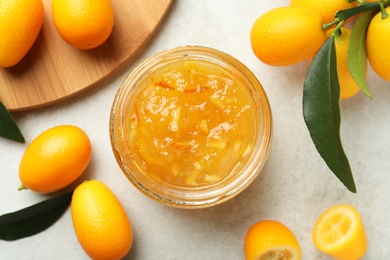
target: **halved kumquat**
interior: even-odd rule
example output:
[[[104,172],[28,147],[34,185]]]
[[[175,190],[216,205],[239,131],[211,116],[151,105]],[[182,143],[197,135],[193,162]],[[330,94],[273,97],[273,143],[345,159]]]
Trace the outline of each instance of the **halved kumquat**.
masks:
[[[247,232],[244,242],[244,251],[246,260],[272,260],[276,259],[281,260],[297,260],[301,259],[301,250],[298,242],[294,234],[288,227],[281,223],[273,220],[266,220],[255,223]]]
[[[320,215],[314,227],[313,234],[313,240],[316,247],[321,251],[339,260],[351,260],[360,259],[365,254],[367,247],[367,237],[365,231],[359,212],[353,206],[346,204],[340,204],[330,208]]]

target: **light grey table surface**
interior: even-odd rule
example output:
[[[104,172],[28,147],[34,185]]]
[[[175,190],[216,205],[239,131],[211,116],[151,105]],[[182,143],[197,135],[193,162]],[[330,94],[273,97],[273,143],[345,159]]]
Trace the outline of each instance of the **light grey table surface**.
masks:
[[[326,208],[341,203],[353,204],[360,212],[368,235],[369,247],[364,259],[390,259],[390,209],[389,205],[390,187],[390,118],[390,84],[376,76],[369,67],[367,81],[374,98],[370,100],[361,93],[351,99],[341,102],[342,120],[341,133],[345,150],[349,158],[358,190],[357,194],[349,193],[333,175],[315,150],[302,116],[302,88],[307,68],[307,62],[287,67],[271,67],[260,62],[252,52],[249,41],[249,32],[253,23],[260,15],[273,8],[289,4],[287,0],[266,1],[262,0],[223,0],[205,1],[177,0],[157,32],[139,55],[117,73],[97,86],[77,96],[57,104],[29,111],[13,113],[27,140],[27,144],[19,144],[0,138],[0,162],[1,166],[0,193],[0,215],[23,208],[48,197],[28,191],[16,191],[19,185],[18,168],[20,159],[29,141],[48,128],[62,124],[74,124],[85,130],[93,143],[93,158],[85,174],[85,178],[101,180],[114,191],[124,206],[133,224],[134,236],[133,248],[126,259],[150,260],[155,259],[244,259],[243,244],[245,233],[251,225],[260,220],[271,219],[281,221],[292,229],[300,243],[304,259],[331,259],[315,249],[311,237],[312,229],[316,219]],[[259,176],[244,192],[227,202],[211,208],[198,210],[184,210],[167,207],[147,198],[132,186],[123,175],[114,158],[110,145],[108,123],[111,105],[117,89],[126,74],[144,59],[155,53],[166,49],[188,44],[206,46],[218,49],[235,57],[247,66],[257,76],[267,93],[273,113],[274,135],[271,151],[265,167]],[[11,242],[0,241],[0,259],[89,259],[78,243],[73,230],[69,209],[60,220],[47,230],[35,236]]]

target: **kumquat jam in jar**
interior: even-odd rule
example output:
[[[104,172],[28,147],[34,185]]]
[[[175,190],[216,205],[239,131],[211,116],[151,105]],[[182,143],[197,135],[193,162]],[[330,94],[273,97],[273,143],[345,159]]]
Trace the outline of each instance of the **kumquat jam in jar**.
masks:
[[[268,156],[272,138],[272,118],[267,96],[258,80],[245,66],[231,56],[211,48],[192,46],[186,46],[169,50],[155,55],[145,61],[126,77],[119,89],[113,104],[110,121],[110,131],[113,150],[120,167],[131,182],[140,190],[148,196],[167,205],[184,208],[200,208],[218,204],[236,195],[248,186],[260,172]]]

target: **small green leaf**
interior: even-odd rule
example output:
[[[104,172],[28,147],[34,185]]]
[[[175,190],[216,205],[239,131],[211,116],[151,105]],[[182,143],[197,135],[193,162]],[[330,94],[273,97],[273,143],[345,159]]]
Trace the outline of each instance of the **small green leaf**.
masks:
[[[328,166],[344,185],[352,192],[357,192],[348,160],[342,146],[340,135],[340,128],[341,120],[339,102],[340,92],[337,71],[336,51],[335,49],[334,36],[331,36],[323,45],[313,60],[309,69],[304,83],[303,96],[303,113],[304,119],[309,131],[313,142],[317,150]]]
[[[59,218],[67,208],[71,202],[72,192],[66,194],[43,201],[31,206],[18,211],[6,214],[0,216],[0,239],[10,241],[34,235],[46,229],[59,219]]]
[[[0,136],[19,142],[24,144],[25,140],[21,132],[10,113],[9,112],[6,108],[0,100]]]
[[[356,22],[352,30],[350,42],[348,51],[347,62],[348,68],[351,74],[355,81],[366,95],[370,98],[372,98],[371,94],[366,84],[367,63],[366,44],[366,31],[370,22],[373,17],[379,10],[377,8],[368,11],[360,16]]]

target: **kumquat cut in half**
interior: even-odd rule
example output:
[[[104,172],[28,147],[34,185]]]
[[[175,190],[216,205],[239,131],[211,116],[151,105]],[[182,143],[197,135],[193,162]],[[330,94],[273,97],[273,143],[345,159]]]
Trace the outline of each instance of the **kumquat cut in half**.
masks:
[[[286,226],[278,221],[270,220],[265,220],[256,223],[250,227],[245,237],[244,244],[245,260],[301,260],[301,250],[298,242],[292,231]]]
[[[359,212],[353,206],[346,204],[341,204],[329,208],[323,213],[320,216],[315,224],[313,232],[313,241],[316,247],[321,251],[339,260],[356,260],[362,258],[367,249],[367,237]]]

